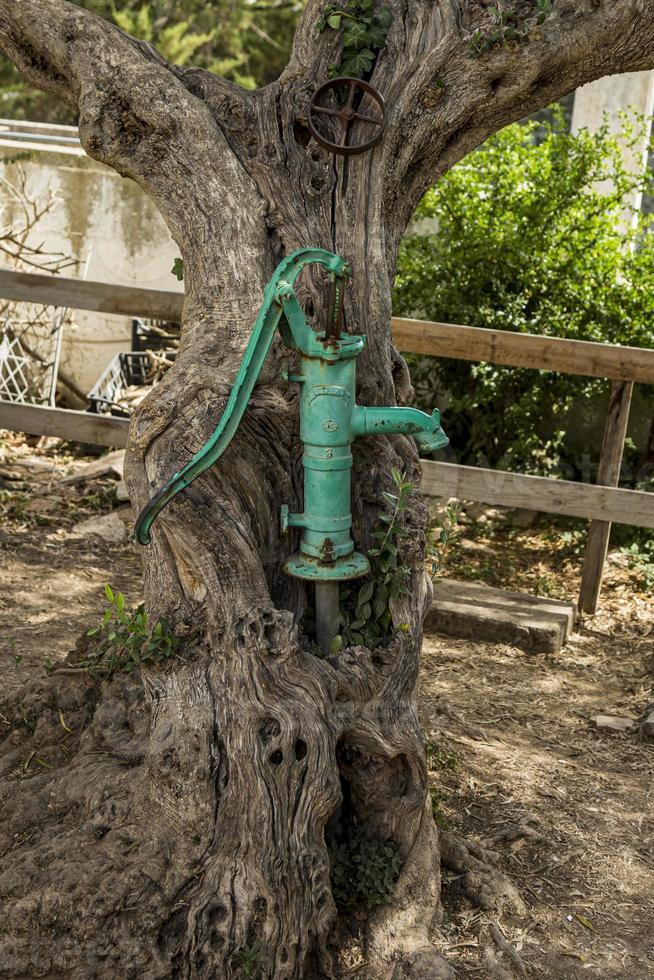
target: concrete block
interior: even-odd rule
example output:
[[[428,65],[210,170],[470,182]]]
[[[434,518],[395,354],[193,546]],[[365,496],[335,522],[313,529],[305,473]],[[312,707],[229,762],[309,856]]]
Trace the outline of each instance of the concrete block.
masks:
[[[597,730],[606,733],[622,733],[631,731],[636,728],[636,722],[631,719],[619,716],[603,715],[598,715],[591,719]]]
[[[575,604],[531,595],[507,591],[478,583],[445,579],[435,581],[433,602],[427,614],[424,626],[425,632],[489,642],[502,643],[519,647],[530,653],[556,653],[562,648],[576,623],[577,609]]]

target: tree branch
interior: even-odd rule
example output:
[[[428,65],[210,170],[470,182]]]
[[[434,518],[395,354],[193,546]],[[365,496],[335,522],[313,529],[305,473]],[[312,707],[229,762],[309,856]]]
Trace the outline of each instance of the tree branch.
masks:
[[[540,25],[534,0],[511,5],[524,13],[524,29],[518,39],[502,38],[494,7],[460,0],[437,0],[427,21],[420,4],[409,3],[409,13],[389,32],[387,60],[400,65],[384,92],[394,112],[383,145],[386,168],[386,213],[393,228],[403,230],[426,187],[497,130],[545,106],[583,84],[606,75],[654,68],[654,6],[647,0],[554,0],[553,10]],[[385,58],[380,58],[372,83],[388,74]]]
[[[251,177],[241,167],[205,94],[206,79],[171,65],[150,46],[133,38],[101,18],[65,0],[0,0],[0,48],[34,84],[60,97],[79,112],[80,139],[88,154],[141,184],[161,211],[184,257],[187,291],[196,319],[215,309],[216,294],[225,292],[226,281],[238,282],[240,273],[224,258],[230,243],[242,239],[252,250],[268,249],[263,214],[265,206]],[[241,333],[242,325],[235,320],[231,329]],[[262,284],[256,282],[254,295],[260,295]],[[206,321],[203,330],[212,329]]]

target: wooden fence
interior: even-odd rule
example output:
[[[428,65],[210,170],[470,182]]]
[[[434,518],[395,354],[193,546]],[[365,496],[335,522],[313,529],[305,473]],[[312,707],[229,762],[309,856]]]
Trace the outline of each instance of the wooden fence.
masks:
[[[432,497],[450,497],[582,518],[590,521],[579,604],[581,611],[596,611],[612,522],[654,528],[654,494],[617,488],[634,383],[654,384],[654,350],[626,347],[399,318],[393,318],[393,335],[400,351],[608,379],[613,382],[596,485],[423,460],[423,492]],[[0,270],[0,298],[122,315],[180,320],[184,296],[178,293],[148,290]],[[39,434],[51,434],[105,445],[124,446],[128,424],[122,420],[68,411],[0,402],[0,427]]]

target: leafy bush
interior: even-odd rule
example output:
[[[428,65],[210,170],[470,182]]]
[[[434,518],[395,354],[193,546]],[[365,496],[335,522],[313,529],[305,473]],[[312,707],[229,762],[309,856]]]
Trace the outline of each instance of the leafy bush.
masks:
[[[651,591],[654,587],[654,535],[649,535],[641,531],[638,539],[620,550],[626,556],[629,568],[638,572],[640,589]]]
[[[402,861],[397,844],[390,840],[384,840],[368,835],[361,829],[352,829],[347,838],[339,842],[331,842],[330,849],[332,890],[336,906],[342,911],[363,911],[370,912],[380,905],[387,904],[393,894],[394,888],[402,868]]]
[[[421,202],[416,219],[430,219],[438,228],[433,234],[407,234],[402,244],[394,295],[394,314],[488,328],[645,347],[651,347],[654,316],[654,241],[649,218],[639,217],[636,229],[623,233],[623,214],[639,185],[646,189],[651,179],[627,173],[617,138],[604,129],[597,133],[567,133],[560,113],[554,113],[553,122],[515,125],[503,130],[452,170]],[[455,360],[412,357],[410,361],[418,405],[427,408],[446,399],[445,427],[461,462],[541,473],[559,469],[570,479],[580,477],[580,452],[589,453],[596,464],[599,447],[597,424],[609,390],[606,382],[541,371],[498,367]],[[643,135],[640,122],[624,135],[635,142]],[[630,458],[637,468],[643,467],[643,451]]]

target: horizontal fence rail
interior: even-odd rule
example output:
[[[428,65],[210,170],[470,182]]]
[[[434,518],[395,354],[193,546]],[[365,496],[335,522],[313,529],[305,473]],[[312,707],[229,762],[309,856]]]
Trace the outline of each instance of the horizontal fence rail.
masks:
[[[181,320],[184,295],[180,293],[146,289],[29,273],[21,273],[0,268],[0,297],[8,300],[127,316],[138,316],[177,322]]]
[[[627,347],[450,324],[393,317],[392,322],[394,341],[402,352],[487,362],[500,365],[556,371],[569,374],[654,384],[654,349]],[[184,295],[173,291],[152,290],[0,269],[0,297],[5,299],[127,316],[137,316],[176,321],[181,319]]]
[[[122,448],[126,445],[129,425],[128,419],[32,404],[17,403],[0,400],[0,428],[37,435],[47,435],[94,445]]]
[[[515,509],[524,509],[599,521],[621,523],[636,526],[654,528],[654,494],[650,493],[487,469],[425,460],[421,460],[423,473],[422,486],[424,494],[431,497],[453,497]]]
[[[627,347],[561,338],[399,318],[392,318],[393,336],[399,350],[403,352],[483,362],[499,365],[554,371],[569,374],[615,380],[628,380],[641,383],[654,383],[654,349]]]

